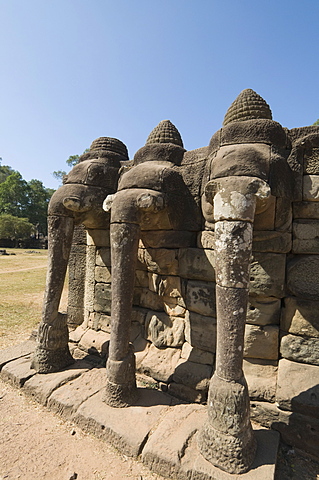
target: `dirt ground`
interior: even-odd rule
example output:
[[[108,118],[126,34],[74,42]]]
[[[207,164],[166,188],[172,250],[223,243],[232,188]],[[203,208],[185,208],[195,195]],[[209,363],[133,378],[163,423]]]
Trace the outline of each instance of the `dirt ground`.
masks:
[[[0,381],[0,480],[144,480],[161,480],[159,476],[153,474],[140,463],[121,454],[107,444],[85,433],[70,423],[64,421],[27,397],[19,391]]]
[[[139,462],[123,455],[107,444],[82,431],[71,423],[63,421],[45,408],[28,398],[23,393],[0,380],[0,480],[135,480],[163,480],[160,476],[153,474]],[[295,451],[288,446],[281,444],[279,452],[275,480],[319,480],[319,464]]]

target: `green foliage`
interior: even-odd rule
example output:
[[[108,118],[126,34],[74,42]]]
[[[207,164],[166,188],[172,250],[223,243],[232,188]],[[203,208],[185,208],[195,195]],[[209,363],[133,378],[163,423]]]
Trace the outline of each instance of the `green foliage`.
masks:
[[[47,234],[47,214],[48,204],[51,197],[55,190],[51,189],[45,188],[42,182],[33,178],[27,185],[28,189],[27,193],[28,197],[28,204],[26,210],[26,215],[31,223],[36,226],[39,233]]]
[[[78,155],[74,155],[70,156],[69,157],[66,161],[66,164],[71,168],[78,164],[79,163],[80,155],[76,154]],[[62,170],[57,170],[59,171],[54,171],[52,174],[55,178],[61,182],[61,184],[63,183],[63,179],[66,174],[67,174],[66,171]],[[89,150],[90,149],[85,149],[83,153],[84,154],[88,152]]]
[[[55,178],[63,183],[63,179],[66,174],[66,171],[60,170],[56,171],[55,170],[52,174],[54,177]]]
[[[80,155],[71,155],[73,156],[69,156],[69,157],[66,161],[67,165],[70,167],[72,167],[79,163],[79,161]],[[85,149],[82,155],[88,152],[89,151],[88,147],[87,149]]]
[[[0,184],[0,213],[6,213],[14,216],[21,217],[26,216],[26,212],[29,202],[27,189],[28,191],[27,183],[22,177],[19,172],[14,172],[5,179],[5,181]]]
[[[22,218],[16,217],[10,214],[0,214],[0,238],[5,239],[15,240],[16,242],[29,238],[34,232],[34,225],[29,222],[27,218]]]
[[[79,161],[79,159],[80,155],[73,155],[69,157],[66,161],[67,165],[70,167],[72,167],[76,165]]]
[[[4,165],[0,165],[0,183],[1,183],[6,180],[7,177],[13,173],[15,173],[15,172],[10,166]],[[1,162],[1,157],[0,160]]]
[[[24,180],[19,172],[14,172],[5,179],[0,185],[0,214],[7,214],[14,217],[27,218],[30,223],[33,224],[37,232],[46,235],[47,231],[47,212],[48,204],[54,190],[45,188],[41,181],[32,179],[29,183]]]
[[[314,125],[319,125],[319,118],[317,121],[312,124]]]

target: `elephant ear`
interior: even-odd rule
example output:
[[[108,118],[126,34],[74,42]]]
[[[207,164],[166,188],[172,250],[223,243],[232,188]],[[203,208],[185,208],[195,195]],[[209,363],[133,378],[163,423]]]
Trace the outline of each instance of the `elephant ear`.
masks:
[[[238,96],[228,109],[224,118],[223,127],[233,122],[239,122],[248,120],[259,119],[265,119],[272,120],[272,114],[271,110],[269,106],[263,98],[251,89],[244,89]]]
[[[319,175],[319,126],[312,126],[310,127],[303,127],[298,129],[294,129],[290,131],[292,143],[292,148],[288,160],[289,163],[294,169],[309,175]]]

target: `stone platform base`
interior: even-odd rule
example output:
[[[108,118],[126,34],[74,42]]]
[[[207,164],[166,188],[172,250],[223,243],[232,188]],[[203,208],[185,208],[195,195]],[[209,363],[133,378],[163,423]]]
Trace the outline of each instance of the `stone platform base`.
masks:
[[[256,427],[255,432],[258,444],[257,455],[250,471],[241,475],[228,474],[215,467],[203,458],[197,447],[197,435],[206,418],[206,407],[198,404],[186,404],[158,390],[138,387],[139,397],[134,405],[127,408],[113,408],[104,403],[102,399],[106,382],[105,369],[96,364],[96,360],[89,355],[79,359],[72,365],[58,373],[38,374],[30,368],[31,356],[36,344],[30,340],[20,345],[0,351],[0,376],[58,414],[80,426],[84,431],[89,432],[113,445],[126,455],[141,459],[151,470],[165,477],[178,480],[272,480],[274,475],[279,437],[277,432]]]

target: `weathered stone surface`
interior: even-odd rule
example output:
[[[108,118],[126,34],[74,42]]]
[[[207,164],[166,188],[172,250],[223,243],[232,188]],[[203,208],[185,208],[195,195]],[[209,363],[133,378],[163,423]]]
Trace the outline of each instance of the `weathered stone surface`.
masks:
[[[25,382],[23,389],[26,393],[36,399],[40,404],[46,405],[49,397],[52,393],[55,390],[66,383],[76,378],[88,370],[92,368],[92,365],[84,360],[79,360],[70,367],[62,371],[54,373],[49,373],[44,375],[40,374],[35,375]]]
[[[142,240],[144,247],[157,248],[182,248],[191,247],[195,246],[196,240],[196,233],[187,231],[163,230],[165,231],[142,231]]]
[[[110,248],[106,247],[101,247],[96,249],[96,265],[98,266],[107,267],[111,267],[111,252]]]
[[[283,197],[284,198],[278,197],[276,200],[275,226],[275,230],[285,232],[290,232],[292,227],[292,208],[291,199]]]
[[[98,283],[95,285],[94,308],[95,312],[101,312],[110,314],[111,310],[111,285],[106,283]]]
[[[244,357],[251,358],[257,358],[273,360],[277,360],[279,353],[279,329],[277,326],[269,325],[262,327],[254,325],[248,325],[247,323],[245,330]]]
[[[284,410],[288,410],[319,418],[319,366],[302,364],[284,359],[279,361],[276,401],[279,407]]]
[[[103,391],[97,393],[86,400],[79,408],[73,420],[84,430],[110,443],[125,455],[136,457],[140,454],[146,439],[150,432],[156,425],[170,404],[170,398],[163,393],[155,390],[138,389],[139,398],[135,405],[125,408],[116,408],[108,406],[103,400]]]
[[[289,445],[312,454],[319,459],[319,452],[318,448],[319,442],[319,420],[316,418],[293,412],[293,413],[281,410],[275,404],[264,402],[253,402],[251,405],[251,418],[258,423],[267,427],[268,428],[272,428],[280,432],[282,440]]]
[[[180,277],[174,276],[164,276],[156,274],[149,274],[148,279],[148,288],[152,291],[164,297],[172,297],[177,298],[182,296],[182,292],[181,281]]]
[[[136,321],[132,322],[131,321],[130,336],[130,341],[132,344],[135,340],[141,333],[143,329],[142,328],[140,322]]]
[[[35,370],[31,368],[30,364],[31,364],[31,355],[25,356],[12,361],[6,364],[2,369],[0,375],[3,380],[9,382],[14,386],[19,388],[23,386],[26,381],[34,375],[37,374]]]
[[[247,143],[243,144],[235,142],[237,145],[224,145],[219,148],[218,152],[218,156],[212,164],[211,171],[211,177],[214,178],[227,177],[233,175],[235,176],[244,175],[248,177],[255,177],[260,176],[264,180],[268,181],[269,167],[270,149],[269,145],[261,144]],[[229,138],[229,143],[233,144],[234,140]],[[256,162],[256,158],[258,158],[258,163]]]
[[[69,332],[69,342],[78,343],[84,334],[87,330],[87,327],[85,327],[82,325],[81,325],[76,328],[76,329]]]
[[[207,390],[196,390],[180,383],[176,383],[172,381],[168,385],[168,393],[173,396],[177,398],[188,402],[195,403],[203,403],[207,401]]]
[[[140,335],[134,340],[133,344],[135,356],[136,367],[137,371],[140,371],[141,363],[147,354],[151,344],[141,335]]]
[[[273,297],[256,297],[250,296],[247,311],[247,315],[246,319],[247,323],[263,326],[271,324],[278,324],[280,319],[280,313],[281,301]]]
[[[154,345],[151,344],[147,351],[147,353],[141,362],[139,369],[140,372],[152,377],[159,381],[168,382],[171,378],[174,372],[181,355],[181,350],[176,348],[159,349]]]
[[[319,151],[318,147],[314,147],[312,148],[305,148],[304,153],[303,161],[304,165],[304,172],[310,174],[318,175],[319,173]]]
[[[0,351],[0,368],[1,368],[7,363],[24,356],[29,355],[34,351],[36,344],[35,340],[33,338],[32,340],[28,340],[22,343],[5,349]]]
[[[198,435],[198,444],[200,451],[207,461],[232,474],[242,474],[246,472],[251,468],[257,449],[257,444],[249,419],[248,391],[247,394],[247,402],[243,405],[242,399],[237,388],[238,384],[231,382],[225,383],[224,395],[220,396],[218,386],[215,391],[216,396],[212,397],[212,388],[210,388],[208,400],[208,409],[209,421],[205,422],[204,426],[200,431]],[[227,410],[222,411],[222,405],[227,402]],[[239,405],[236,412],[234,408],[234,405]],[[210,408],[216,405],[217,409]],[[212,414],[210,419],[210,409]],[[226,396],[226,399],[221,397]]]
[[[217,260],[215,269],[216,271],[216,283],[222,287],[239,288],[247,288],[249,281],[249,265],[251,257],[252,235],[252,225],[250,222],[236,221],[218,221],[215,225],[215,252]]]
[[[84,297],[82,297],[83,302],[82,303],[80,307],[80,305],[76,306],[68,305],[67,308],[67,324],[72,328],[76,327],[81,324],[82,324],[85,317],[84,301]]]
[[[319,219],[319,204],[316,202],[294,202],[293,205],[293,215],[295,219]]]
[[[149,309],[154,310],[163,311],[163,298],[151,291],[147,288],[136,287],[134,290],[133,303],[135,305]]]
[[[303,201],[319,201],[319,175],[304,175],[303,178]]]
[[[182,349],[181,358],[187,360],[191,362],[213,366],[214,364],[215,359],[215,355],[212,353],[208,351],[202,350],[198,348],[191,345],[187,341],[183,343]]]
[[[146,309],[140,308],[135,306],[135,307],[132,308],[132,313],[131,320],[137,322],[138,322],[142,325],[144,325],[147,313],[148,313],[148,310]]]
[[[280,326],[283,331],[300,336],[313,337],[319,338],[319,301],[304,300],[296,297],[286,297],[284,300],[284,307],[282,310],[282,314]]]
[[[182,297],[174,297],[166,296],[161,298],[163,298],[163,304],[164,310],[169,316],[180,317],[184,317],[186,312],[186,306]]]
[[[168,478],[179,478],[180,460],[184,454],[187,443],[204,421],[205,415],[205,407],[198,405],[179,405],[170,409],[156,430],[152,433],[145,446],[142,453],[142,461],[151,469]]]
[[[289,360],[315,365],[319,365],[319,338],[306,338],[294,335],[289,335],[284,336],[281,340],[280,348],[280,352],[283,357]]]
[[[166,275],[178,275],[178,249],[155,249],[149,248],[147,249],[139,248],[138,253],[138,258],[140,262],[146,264],[146,265],[150,272]]]
[[[111,323],[111,316],[109,315],[97,312],[92,312],[89,317],[89,319],[87,325],[90,328],[97,331],[102,330],[103,332],[110,333]]]
[[[199,248],[184,248],[179,250],[179,272],[182,278],[194,279],[211,281],[215,281],[215,271],[214,267],[215,263],[215,254],[210,249],[206,250]]]
[[[96,282],[111,283],[111,271],[110,267],[95,266],[95,280]]]
[[[145,327],[146,337],[149,340],[158,348],[169,347],[177,347],[182,345],[184,341],[184,319],[177,317],[169,317],[165,312],[149,312],[146,317]]]
[[[109,229],[101,230],[103,229],[87,229],[87,245],[94,245],[98,247],[110,247],[110,234]]]
[[[198,248],[214,250],[215,246],[215,235],[214,231],[209,230],[206,230],[199,232],[197,238],[197,246]]]
[[[275,224],[276,202],[276,197],[275,197],[271,195],[269,199],[267,201],[267,208],[260,213],[256,213],[254,220],[254,229],[257,230],[274,230],[275,228]]]
[[[250,294],[265,296],[273,296],[281,299],[284,295],[285,274],[286,266],[286,255],[282,254],[268,253],[260,253],[254,252],[250,272]]]
[[[81,338],[79,342],[79,347],[91,354],[98,354],[102,356],[106,356],[108,352],[109,346],[110,334],[102,331],[97,331],[90,329],[88,329]]]
[[[95,281],[94,277],[95,273],[96,257],[96,248],[93,244],[87,247],[86,260],[86,270],[85,283],[84,302],[84,306],[87,312],[92,312],[94,307],[95,285]]]
[[[185,319],[185,339],[191,346],[195,347],[214,353],[216,350],[216,318],[200,315],[190,311],[187,311]]]
[[[105,386],[106,380],[106,375],[105,368],[91,368],[93,369],[82,374],[81,376],[74,379],[56,389],[51,395],[48,400],[48,408],[68,419],[72,417],[82,403],[90,397],[99,391]]]
[[[277,369],[276,362],[272,362],[260,359],[246,359],[243,360],[243,370],[248,385],[249,395],[251,400],[262,400],[271,402],[275,400],[277,376]]]
[[[135,286],[138,287],[143,287],[148,288],[149,286],[149,273],[146,271],[137,269],[135,272]]]
[[[212,366],[203,364],[195,363],[188,360],[181,359],[177,364],[172,378],[174,382],[183,384],[196,390],[208,391],[209,381],[211,377],[213,369]]]
[[[302,219],[293,221],[293,253],[306,253],[319,254],[319,225],[317,221],[311,219],[307,219],[301,220]]]
[[[270,480],[274,479],[275,470],[278,446],[280,437],[277,432],[260,429],[254,431],[258,446],[255,458],[250,470],[239,475],[234,474],[230,474],[214,466],[202,456],[198,448],[198,434],[195,434],[189,441],[184,455],[181,459],[181,469],[178,478],[182,480],[191,478],[203,480]]]
[[[79,325],[84,321],[84,295],[86,271],[86,246],[82,240],[82,237],[86,238],[85,232],[83,226],[77,226],[74,233],[72,243],[68,264],[68,294],[67,317],[67,323],[72,326]],[[79,244],[74,242],[82,242]]]
[[[292,247],[292,240],[290,232],[265,231],[254,231],[253,237],[252,250],[258,252],[289,253]]]
[[[211,282],[202,282],[194,280],[188,280],[186,288],[186,296],[185,300],[187,309],[196,313],[207,316],[215,316],[216,302],[215,283]]]
[[[305,255],[303,256],[298,256],[289,261],[287,268],[287,285],[291,293],[296,296],[309,300],[317,300],[319,296],[319,255]]]
[[[248,299],[248,290],[243,288],[233,288],[223,287],[216,285],[217,330],[216,363],[216,373],[219,379],[224,379],[228,388],[229,382],[236,382],[240,380],[242,376],[242,365],[243,351],[244,335],[246,315],[246,307]],[[227,390],[226,387],[221,386],[222,390]],[[248,389],[247,391],[247,400],[248,398]],[[213,389],[211,385],[210,391]],[[211,435],[207,432],[209,437]]]

